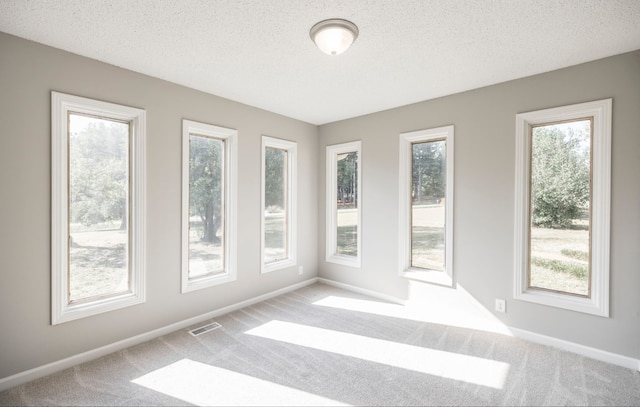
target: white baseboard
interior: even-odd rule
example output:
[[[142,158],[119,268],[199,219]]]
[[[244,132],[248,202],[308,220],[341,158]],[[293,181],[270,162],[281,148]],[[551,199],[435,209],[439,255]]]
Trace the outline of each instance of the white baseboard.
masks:
[[[574,353],[597,360],[627,368],[640,371],[640,360],[614,353],[598,349],[552,337],[516,328],[507,327],[515,337],[536,343],[549,346]]]
[[[317,278],[317,281],[321,283],[339,288],[352,292],[383,300],[389,302],[402,305],[406,305],[406,301],[396,297],[381,293],[376,291],[365,289],[355,286],[323,278]]]
[[[557,348],[597,360],[627,368],[640,371],[640,360],[606,351],[536,333],[516,328],[506,327],[515,337],[532,342]],[[318,282],[340,288],[349,291],[365,295],[398,304],[405,305],[407,301],[374,291],[322,278],[317,278]]]
[[[207,320],[266,300],[315,283],[319,280],[315,277],[295,284],[234,304],[166,326],[132,337],[82,353],[10,376],[0,379],[0,392],[19,385],[74,366],[153,339]]]

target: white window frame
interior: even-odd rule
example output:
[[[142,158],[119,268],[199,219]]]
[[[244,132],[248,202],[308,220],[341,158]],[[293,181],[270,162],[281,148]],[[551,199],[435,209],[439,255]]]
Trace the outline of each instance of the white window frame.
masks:
[[[297,264],[297,143],[292,141],[280,139],[262,135],[261,162],[261,242],[261,273],[266,273],[294,266]],[[266,148],[273,148],[287,151],[287,193],[286,197],[287,201],[287,257],[282,260],[265,264],[265,191],[266,161],[265,156]]]
[[[454,285],[453,244],[454,200],[454,125],[404,133],[400,134],[399,141],[399,276],[450,287]],[[412,169],[412,144],[433,141],[446,140],[446,183],[445,216],[445,272],[411,267],[411,191]]]
[[[145,142],[146,136],[146,112],[140,109],[52,91],[51,95],[52,111],[52,193],[51,211],[52,223],[51,250],[52,272],[51,298],[52,302],[51,318],[54,325],[114,310],[145,302],[146,174]],[[69,302],[69,263],[68,259],[69,241],[68,212],[69,208],[68,195],[69,188],[68,145],[68,113],[85,114],[130,123],[129,155],[130,167],[129,199],[130,210],[129,253],[130,291],[74,304]]]
[[[333,263],[359,268],[361,267],[362,249],[361,219],[362,209],[362,192],[361,183],[362,175],[361,140],[329,146],[326,147],[326,261]],[[337,209],[336,205],[337,201],[337,158],[339,154],[357,152],[357,191],[356,195],[357,205],[357,256],[350,256],[337,253]]]
[[[517,114],[516,121],[515,235],[514,298],[521,300],[605,317],[609,317],[609,272],[611,161],[611,121],[612,99],[596,101]],[[591,242],[591,294],[590,298],[532,288],[528,288],[529,242],[530,236],[529,223],[530,203],[531,127],[537,125],[581,119],[593,117],[592,141]]]
[[[234,281],[237,279],[237,187],[237,157],[238,131],[236,130],[190,120],[182,119],[182,243],[181,292],[185,293],[209,287]],[[211,137],[224,140],[224,191],[224,234],[224,269],[222,273],[189,279],[189,184],[190,134],[201,136]]]

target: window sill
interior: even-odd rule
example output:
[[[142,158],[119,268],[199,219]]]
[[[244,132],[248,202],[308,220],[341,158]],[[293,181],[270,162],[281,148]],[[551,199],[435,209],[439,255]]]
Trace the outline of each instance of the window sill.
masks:
[[[361,268],[361,262],[359,257],[340,255],[326,256],[326,262],[338,264],[355,268]]]
[[[262,273],[263,274],[282,269],[296,266],[296,262],[290,259],[286,259],[284,260],[278,261],[271,263],[266,264],[262,264],[261,274]]]
[[[400,273],[400,276],[409,279],[428,283],[438,285],[449,287],[453,287],[453,281],[451,277],[446,272],[433,270],[419,269],[410,268]]]
[[[79,319],[127,307],[143,303],[145,302],[144,294],[126,293],[88,302],[80,302],[76,304],[68,304],[62,305],[58,308],[54,308],[52,316],[52,325],[54,325]]]
[[[515,293],[514,298],[520,300],[558,308],[595,315],[605,317],[609,317],[609,310],[604,303],[599,304],[594,298],[588,298],[562,294],[540,290],[529,289],[525,291]]]
[[[229,273],[221,273],[216,275],[206,276],[202,276],[204,277],[190,279],[183,283],[182,289],[182,293],[186,293],[214,286],[231,282],[236,280],[236,275]]]

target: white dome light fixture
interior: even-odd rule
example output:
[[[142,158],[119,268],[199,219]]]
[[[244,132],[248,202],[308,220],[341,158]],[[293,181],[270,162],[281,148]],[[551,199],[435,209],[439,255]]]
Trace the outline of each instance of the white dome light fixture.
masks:
[[[358,37],[359,31],[356,25],[349,21],[342,19],[327,19],[317,23],[310,29],[310,36],[313,41],[318,47],[322,51],[329,55],[338,55],[346,51],[349,47]]]

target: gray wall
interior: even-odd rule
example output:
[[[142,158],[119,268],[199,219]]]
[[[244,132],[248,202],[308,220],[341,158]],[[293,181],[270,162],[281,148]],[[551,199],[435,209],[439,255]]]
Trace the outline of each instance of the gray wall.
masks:
[[[507,314],[497,314],[507,325],[636,358],[640,356],[640,181],[640,53],[637,51],[552,72],[322,126],[319,131],[319,183],[323,186],[325,178],[324,148],[328,145],[362,139],[363,180],[362,191],[363,224],[362,269],[355,269],[325,262],[324,189],[319,189],[319,273],[321,277],[404,298],[408,292],[407,280],[397,276],[398,208],[398,155],[399,133],[454,124],[455,131],[454,279],[486,307],[492,311],[495,298],[507,298]],[[612,167],[612,192],[610,292],[611,318],[604,318],[513,300],[515,127],[515,117],[517,113],[612,97],[613,102]]]
[[[0,33],[0,378],[5,377],[186,319],[317,276],[317,126],[288,118]],[[147,301],[143,304],[55,326],[50,326],[50,94],[52,90],[143,108],[147,111],[148,185]],[[239,133],[238,222],[239,249],[237,281],[187,294],[180,294],[181,140],[181,118],[186,118],[236,129]],[[262,134],[297,141],[299,154],[298,211],[298,261],[306,271],[299,277],[297,267],[260,275],[260,138]]]

